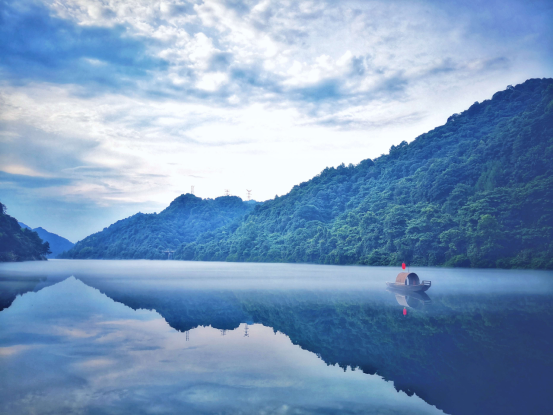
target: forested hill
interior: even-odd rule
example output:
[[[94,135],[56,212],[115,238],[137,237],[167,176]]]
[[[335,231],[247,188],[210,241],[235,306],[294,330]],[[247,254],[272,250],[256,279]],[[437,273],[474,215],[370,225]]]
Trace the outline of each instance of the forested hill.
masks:
[[[6,214],[6,207],[0,202],[0,262],[7,262],[33,260],[45,260],[50,251],[48,242],[43,242],[37,233],[28,229],[21,228],[16,219]]]
[[[452,266],[553,268],[553,79],[531,79],[522,84],[497,93],[489,100],[475,104],[462,113],[451,115],[446,124],[418,137],[410,143],[404,142],[391,148],[390,153],[374,160],[366,159],[359,164],[326,169],[311,180],[294,187],[290,193],[259,205],[235,228],[222,228],[200,235],[196,241],[183,244],[175,254],[178,259],[242,261],[305,262],[336,264],[393,265],[404,261],[413,265],[444,265]]]
[[[200,234],[228,225],[239,219],[252,210],[256,202],[245,202],[234,196],[227,196],[214,199],[201,199],[189,193],[178,197],[164,210],[158,214],[146,214],[140,213],[119,221],[100,232],[89,236],[79,242],[71,249],[57,257],[62,258],[133,259],[162,259],[167,258],[166,250],[176,250],[181,244],[194,241]]]
[[[33,229],[21,222],[18,222],[20,226],[36,232],[41,239],[49,243],[51,253],[46,256],[48,258],[56,258],[59,254],[72,248],[74,244],[65,238],[53,233],[49,232],[41,227],[35,228]]]

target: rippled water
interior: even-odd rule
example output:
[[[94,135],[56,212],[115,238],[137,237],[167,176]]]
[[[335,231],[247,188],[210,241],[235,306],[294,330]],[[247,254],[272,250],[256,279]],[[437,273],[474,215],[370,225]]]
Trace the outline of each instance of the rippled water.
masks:
[[[433,283],[426,296],[406,297],[385,290],[385,282],[394,279],[398,269],[374,267],[346,267],[282,264],[247,264],[158,261],[56,261],[0,264],[0,413],[131,413],[280,413],[473,414],[541,414],[550,412],[553,362],[553,272],[419,268],[411,270]]]

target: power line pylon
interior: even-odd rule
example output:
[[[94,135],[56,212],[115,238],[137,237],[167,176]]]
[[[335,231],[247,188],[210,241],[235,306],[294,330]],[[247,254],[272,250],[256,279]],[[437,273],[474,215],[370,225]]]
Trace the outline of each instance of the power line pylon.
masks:
[[[192,184],[191,189],[191,194],[194,195],[195,194],[194,191],[194,187]]]
[[[246,188],[247,192],[247,200],[250,201],[251,199],[251,194],[252,190],[247,190]]]
[[[225,196],[230,196],[230,193],[228,189],[225,189],[224,197]]]
[[[247,323],[246,322],[245,327],[244,337],[249,337],[249,331],[248,333],[249,328]]]

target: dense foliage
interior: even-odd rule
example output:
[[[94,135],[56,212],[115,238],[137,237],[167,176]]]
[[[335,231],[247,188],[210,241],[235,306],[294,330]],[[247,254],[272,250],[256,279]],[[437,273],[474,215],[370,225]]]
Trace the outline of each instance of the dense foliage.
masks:
[[[16,219],[6,214],[6,207],[0,202],[0,262],[6,262],[32,260],[45,260],[50,251],[48,242],[43,242],[37,233],[28,229],[21,228]]]
[[[174,250],[182,244],[193,241],[201,234],[230,224],[252,210],[256,202],[243,202],[240,198],[233,196],[227,196],[214,199],[202,199],[190,194],[178,196],[165,210],[157,214],[144,214],[140,213],[119,221],[100,232],[89,236],[76,244],[73,248],[58,257],[65,258],[131,259],[163,259],[169,257],[165,250]]]
[[[553,79],[533,79],[495,94],[492,99],[472,105],[468,110],[450,117],[446,124],[420,136],[411,143],[404,142],[391,148],[390,153],[374,160],[366,159],[359,164],[326,169],[313,179],[294,187],[290,193],[259,205],[236,227],[224,227],[201,235],[193,242],[183,244],[175,255],[179,259],[237,261],[304,262],[339,264],[393,265],[405,261],[414,265],[445,265],[452,266],[553,268],[553,102]]]
[[[83,240],[63,256],[69,258],[166,258],[165,249],[176,250],[175,259],[198,260],[277,262],[307,262],[333,264],[395,265],[404,261],[413,265],[433,265],[517,268],[553,268],[553,149],[553,79],[533,79],[495,94],[492,99],[472,105],[468,110],[451,116],[446,124],[420,136],[410,143],[404,142],[391,148],[389,154],[353,165],[328,168],[311,180],[294,187],[289,194],[254,206],[232,197],[204,200],[188,195],[181,196],[159,215],[137,214]]]
[[[74,243],[56,234],[49,232],[41,227],[35,228],[33,229],[21,222],[18,222],[22,228],[27,228],[37,233],[42,240],[49,243],[51,253],[46,256],[48,258],[55,258],[61,253],[70,249],[74,246]]]

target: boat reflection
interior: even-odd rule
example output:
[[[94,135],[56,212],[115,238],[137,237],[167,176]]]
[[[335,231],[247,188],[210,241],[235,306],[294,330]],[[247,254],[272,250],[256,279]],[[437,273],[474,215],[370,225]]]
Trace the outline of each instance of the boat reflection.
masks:
[[[399,293],[395,290],[391,288],[387,288],[387,290],[395,295],[397,301],[401,306],[406,307],[417,309],[422,308],[431,304],[432,302],[431,298],[424,292],[414,292],[407,294]]]

